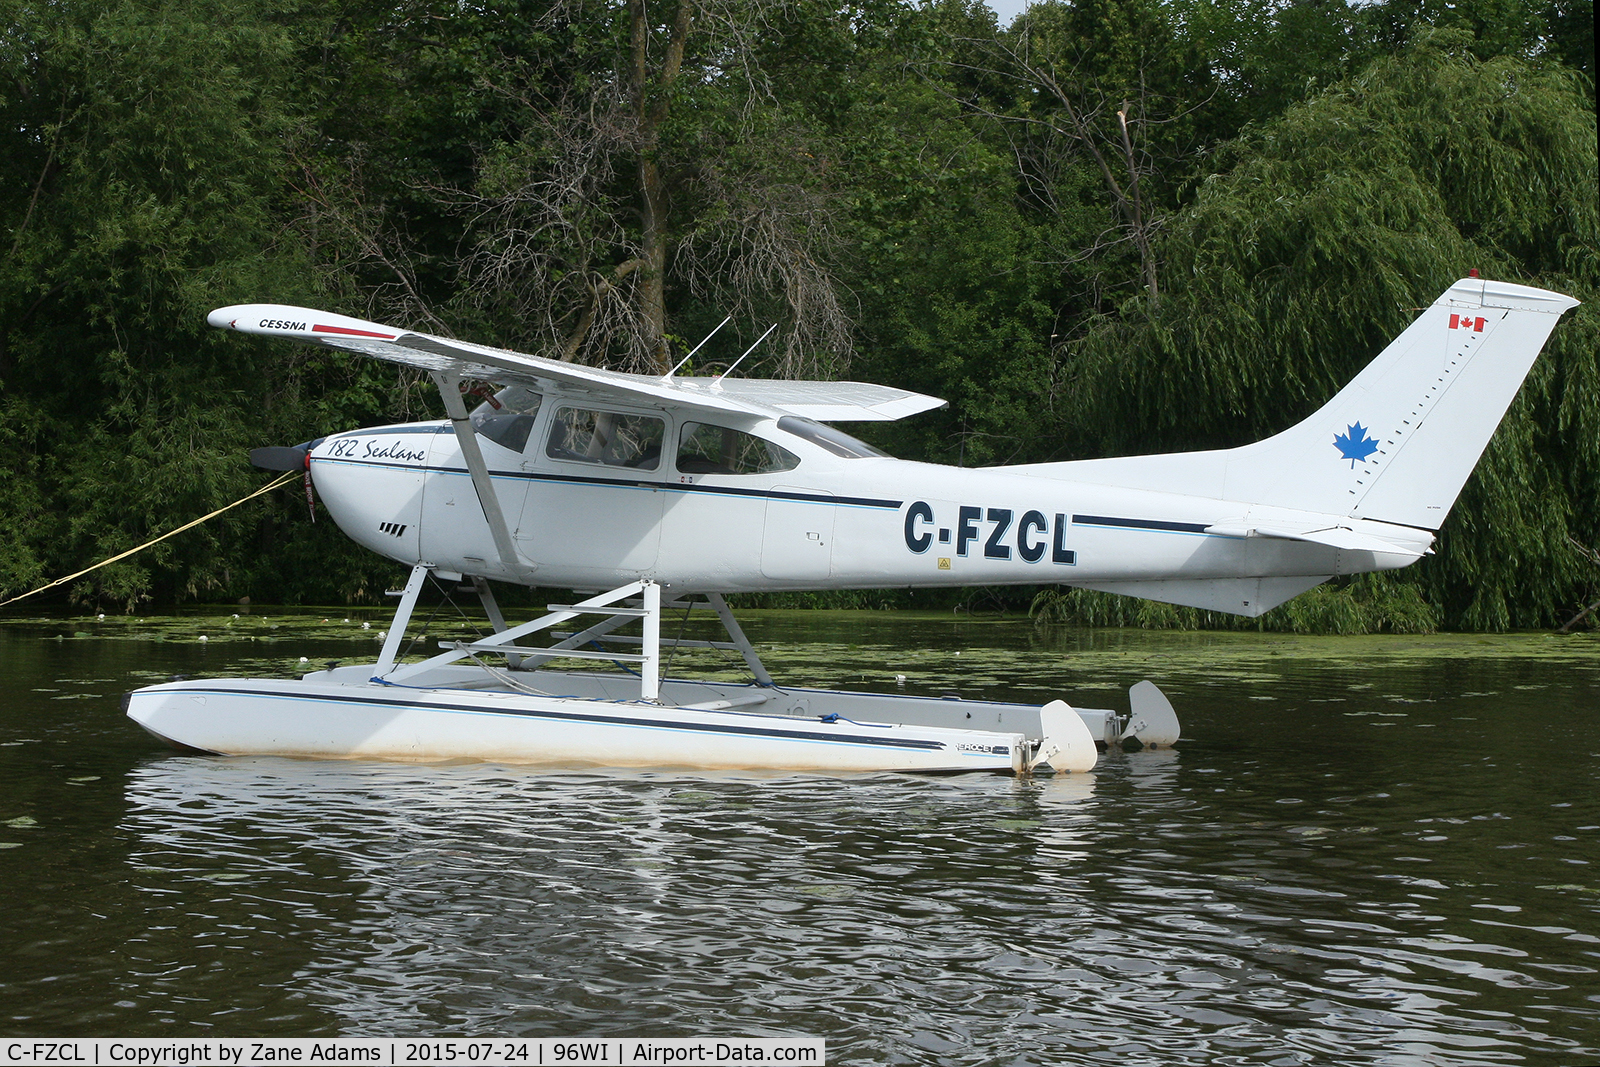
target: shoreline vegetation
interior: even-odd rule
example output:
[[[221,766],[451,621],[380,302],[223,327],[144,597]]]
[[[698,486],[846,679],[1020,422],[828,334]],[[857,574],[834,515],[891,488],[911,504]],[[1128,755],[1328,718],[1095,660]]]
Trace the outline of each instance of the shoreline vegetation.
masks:
[[[1320,586],[1255,619],[1064,587],[926,591],[875,590],[729,596],[741,619],[790,619],[798,625],[853,619],[870,627],[879,620],[909,623],[1024,626],[1034,634],[1118,632],[1176,635],[1263,635],[1316,638],[1396,637],[1463,638],[1486,636],[1483,632],[1441,628],[1437,613],[1403,582],[1376,589],[1361,576],[1344,584]],[[393,614],[382,605],[238,605],[192,604],[156,608],[140,613],[84,613],[64,605],[15,608],[0,612],[0,626],[16,631],[37,630],[62,639],[101,638],[228,641],[273,641],[311,637],[379,641]],[[487,621],[475,599],[465,595],[458,600],[420,605],[411,632],[438,632],[487,628]],[[511,622],[534,617],[549,602],[562,599],[565,591],[530,589],[500,600]],[[1496,632],[1511,637],[1600,637],[1600,629],[1587,617],[1570,630],[1530,629]]]
[[[740,609],[740,619],[778,685],[790,688],[841,688],[872,692],[955,693],[986,699],[1050,699],[1065,688],[1080,699],[1120,701],[1120,690],[1143,677],[1192,685],[1252,685],[1289,671],[1334,672],[1349,689],[1369,688],[1369,674],[1437,667],[1454,670],[1492,661],[1591,668],[1600,656],[1600,632],[1556,636],[1549,632],[1313,635],[1303,633],[1038,626],[1024,614],[965,615],[946,610]],[[179,670],[196,677],[298,677],[314,670],[375,660],[386,620],[369,611],[279,613],[275,608],[249,614],[194,608],[177,615],[34,617],[0,620],[0,643],[11,657],[87,656],[96,663],[116,645],[132,649],[157,643],[179,654]],[[747,683],[749,674],[738,655],[714,650],[678,650],[667,666],[668,675]],[[419,659],[442,641],[461,640],[488,629],[483,619],[440,616],[421,628],[403,659]],[[126,676],[140,685],[170,679],[174,656],[164,653],[162,669],[137,668]],[[628,668],[585,659],[575,669],[607,671]],[[716,636],[691,626],[684,636]]]
[[[740,609],[740,619],[780,686],[1001,694],[1015,687],[1013,675],[1048,663],[1082,684],[1116,688],[1115,680],[1133,675],[1217,679],[1251,677],[1300,664],[1315,669],[1392,668],[1493,659],[1592,665],[1600,653],[1600,631],[1563,635],[1546,632],[1327,635],[1300,632],[1037,625],[1025,613],[965,615],[950,610]],[[248,613],[197,605],[179,612],[139,616],[31,615],[0,619],[0,639],[18,655],[39,655],[48,646],[155,643],[192,648],[190,670],[208,675],[296,677],[329,666],[375,659],[387,620],[374,610],[246,609]],[[482,616],[441,614],[412,629],[402,660],[429,655],[439,641],[462,640],[489,629]],[[738,656],[706,650],[679,650],[668,669],[672,675],[748,682],[748,673]],[[587,660],[577,665],[583,670],[627,669]],[[166,673],[134,672],[148,683],[166,679]]]

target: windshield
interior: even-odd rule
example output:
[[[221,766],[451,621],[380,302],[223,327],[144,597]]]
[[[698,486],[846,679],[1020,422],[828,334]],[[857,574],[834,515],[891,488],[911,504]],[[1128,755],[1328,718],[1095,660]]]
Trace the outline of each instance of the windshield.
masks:
[[[831,426],[808,419],[795,416],[785,416],[776,422],[779,428],[813,443],[840,457],[851,458],[884,457],[888,454]]]
[[[475,432],[512,451],[521,452],[525,446],[542,401],[542,394],[530,387],[518,384],[505,387],[486,399],[473,410],[469,419]]]

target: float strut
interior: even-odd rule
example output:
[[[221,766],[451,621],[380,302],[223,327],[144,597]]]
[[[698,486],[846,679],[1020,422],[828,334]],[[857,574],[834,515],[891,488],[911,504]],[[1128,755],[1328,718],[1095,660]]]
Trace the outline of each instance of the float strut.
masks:
[[[775,686],[774,682],[722,596],[716,593],[707,594],[707,599],[719,616],[725,629],[745,660],[758,686],[769,688]]]
[[[642,619],[643,629],[643,659],[641,665],[641,700],[649,702],[658,701],[660,692],[660,636],[661,610],[661,587],[655,581],[645,580],[642,584],[642,606],[645,612]]]
[[[507,630],[508,626],[491,588],[486,579],[481,576],[473,575],[468,577],[478,596],[494,632],[498,634]],[[510,669],[520,669],[523,657],[507,654],[506,659]]]
[[[374,668],[374,677],[380,678],[394,668],[396,657],[411,615],[430,569],[430,564],[420,563],[413,567],[380,653],[379,659]]]

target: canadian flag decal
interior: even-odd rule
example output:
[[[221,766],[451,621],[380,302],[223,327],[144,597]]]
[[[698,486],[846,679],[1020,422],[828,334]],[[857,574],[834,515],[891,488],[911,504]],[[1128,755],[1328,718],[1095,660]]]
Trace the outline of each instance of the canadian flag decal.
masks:
[[[1475,318],[1458,314],[1451,314],[1449,324],[1450,329],[1466,329],[1480,333],[1484,330],[1486,322],[1484,317]]]

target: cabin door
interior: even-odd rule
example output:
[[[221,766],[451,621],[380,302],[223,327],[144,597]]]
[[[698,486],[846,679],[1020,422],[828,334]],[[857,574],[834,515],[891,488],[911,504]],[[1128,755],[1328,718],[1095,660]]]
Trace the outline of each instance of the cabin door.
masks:
[[[836,506],[833,495],[819,490],[775,485],[767,501],[762,547],[761,566],[763,575],[771,579],[808,581],[826,579],[830,576]]]

